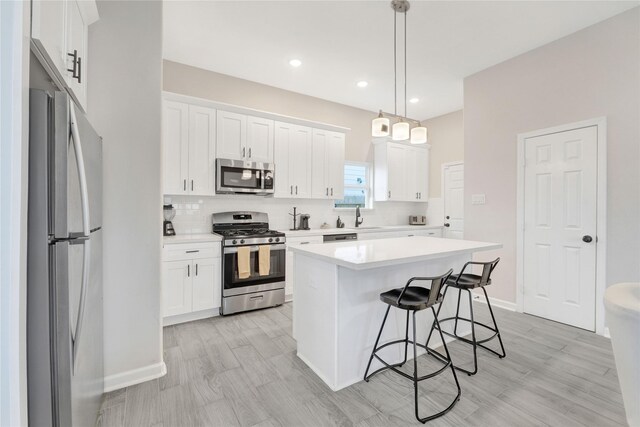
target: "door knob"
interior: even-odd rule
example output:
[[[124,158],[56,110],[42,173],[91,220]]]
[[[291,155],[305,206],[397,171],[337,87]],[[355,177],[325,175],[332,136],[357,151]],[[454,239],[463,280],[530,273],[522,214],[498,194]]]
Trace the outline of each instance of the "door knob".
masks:
[[[450,219],[450,215],[449,217],[447,214],[446,219]]]
[[[586,243],[588,243],[592,242],[593,238],[591,237],[592,236],[586,235],[582,237],[582,241]]]
[[[446,227],[450,227],[450,224],[448,223],[444,223],[445,228]]]

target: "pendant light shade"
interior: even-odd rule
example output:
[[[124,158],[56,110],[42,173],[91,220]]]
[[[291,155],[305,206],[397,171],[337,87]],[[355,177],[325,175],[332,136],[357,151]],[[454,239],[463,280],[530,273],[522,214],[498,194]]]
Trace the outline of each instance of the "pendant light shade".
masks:
[[[410,131],[410,123],[401,121],[393,124],[392,139],[395,141],[403,141],[409,139]]]
[[[390,123],[389,118],[384,117],[380,116],[376,118],[372,121],[372,137],[385,137],[389,135]]]
[[[427,142],[427,128],[422,126],[419,126],[412,129],[411,130],[411,138],[410,140],[411,144],[422,144]]]

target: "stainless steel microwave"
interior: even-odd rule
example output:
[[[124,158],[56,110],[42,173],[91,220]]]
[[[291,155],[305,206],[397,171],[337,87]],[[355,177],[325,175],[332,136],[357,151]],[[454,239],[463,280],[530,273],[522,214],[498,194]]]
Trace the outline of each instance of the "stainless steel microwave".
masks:
[[[274,165],[269,163],[255,162],[247,162],[239,160],[225,159],[216,159],[216,193],[221,194],[245,194],[268,195],[274,193]]]

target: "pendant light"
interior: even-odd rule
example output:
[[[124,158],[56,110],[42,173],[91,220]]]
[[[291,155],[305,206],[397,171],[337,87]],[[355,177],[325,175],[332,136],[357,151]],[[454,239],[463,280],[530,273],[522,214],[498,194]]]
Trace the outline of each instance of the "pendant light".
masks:
[[[407,117],[407,23],[406,14],[410,7],[409,0],[393,0],[390,5],[394,11],[394,114],[386,113],[381,110],[376,118],[372,119],[372,137],[384,137],[389,136],[390,117],[399,120],[392,127],[391,137],[393,141],[404,141],[409,140],[413,144],[421,144],[427,142],[427,129],[421,125],[420,121],[412,119]],[[397,13],[403,13],[404,17],[404,116],[398,115],[397,106]],[[417,126],[412,129],[410,124],[413,123]]]

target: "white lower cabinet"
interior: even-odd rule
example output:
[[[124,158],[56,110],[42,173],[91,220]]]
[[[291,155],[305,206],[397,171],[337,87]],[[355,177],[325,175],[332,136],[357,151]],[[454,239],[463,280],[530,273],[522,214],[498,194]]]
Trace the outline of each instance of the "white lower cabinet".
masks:
[[[294,288],[294,272],[293,261],[294,257],[291,251],[287,250],[286,260],[285,293],[286,300],[289,300],[293,298]],[[287,247],[295,245],[302,245],[319,243],[323,243],[323,236],[298,237],[287,237],[287,242],[286,240]]]
[[[170,244],[165,245],[163,253],[162,293],[163,316],[165,325],[173,324],[211,316],[217,314],[217,309],[221,304],[221,270],[220,243],[208,243]]]

